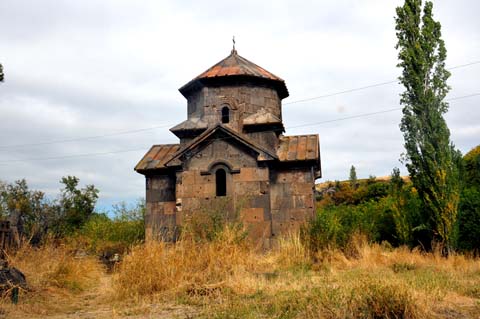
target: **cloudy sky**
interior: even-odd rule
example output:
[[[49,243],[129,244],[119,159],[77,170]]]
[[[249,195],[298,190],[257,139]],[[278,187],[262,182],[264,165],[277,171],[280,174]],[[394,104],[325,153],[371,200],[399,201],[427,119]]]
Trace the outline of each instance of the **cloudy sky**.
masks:
[[[58,192],[60,177],[67,175],[77,175],[83,184],[94,184],[101,190],[99,208],[121,200],[129,201],[144,195],[144,177],[132,171],[134,166],[152,144],[175,143],[177,138],[167,130],[186,118],[186,101],[178,91],[179,87],[229,54],[232,46],[231,37],[235,35],[239,54],[285,79],[291,96],[282,101],[287,134],[320,133],[323,174],[321,181],[347,178],[350,165],[356,165],[358,177],[389,175],[393,167],[403,167],[398,159],[403,150],[403,140],[398,126],[401,116],[400,110],[385,112],[399,107],[399,94],[403,89],[395,82],[340,94],[335,93],[396,80],[399,74],[394,26],[395,7],[402,1],[367,0],[359,1],[146,1],[108,0],[97,1],[57,0],[1,0],[0,5],[0,63],[4,65],[5,81],[0,86],[0,179],[9,182],[26,177],[31,187],[52,195]],[[448,52],[447,66],[454,67],[449,83],[452,88],[449,99],[480,93],[480,35],[479,2],[471,1],[434,1],[434,15],[440,21]],[[447,120],[455,144],[464,153],[480,143],[480,95],[451,101]],[[383,112],[375,115],[356,117],[361,114]]]

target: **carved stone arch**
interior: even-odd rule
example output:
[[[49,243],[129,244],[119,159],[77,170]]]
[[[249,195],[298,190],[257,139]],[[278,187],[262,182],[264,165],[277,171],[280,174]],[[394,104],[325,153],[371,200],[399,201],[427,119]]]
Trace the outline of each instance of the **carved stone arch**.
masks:
[[[207,172],[211,174],[214,174],[217,169],[217,168],[222,167],[226,169],[228,173],[233,174],[239,173],[240,170],[239,169],[235,169],[232,164],[227,161],[223,160],[219,161],[215,161],[208,166],[208,168]]]
[[[224,106],[228,106],[231,110],[237,110],[238,108],[238,103],[239,105],[238,99],[233,97],[227,96],[221,96],[219,97],[219,101],[218,108],[220,109],[224,107]]]
[[[208,173],[214,176],[215,186],[215,195],[218,197],[228,196],[233,194],[233,188],[232,174],[234,171],[229,163],[222,161],[217,161],[212,163],[209,167]]]

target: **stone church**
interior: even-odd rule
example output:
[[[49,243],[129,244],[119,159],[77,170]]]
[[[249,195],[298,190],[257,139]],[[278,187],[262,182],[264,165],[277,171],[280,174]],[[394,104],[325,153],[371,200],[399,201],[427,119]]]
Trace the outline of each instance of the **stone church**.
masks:
[[[179,138],[179,144],[153,145],[136,166],[134,170],[146,177],[146,240],[158,239],[170,241],[175,240],[182,223],[197,212],[220,208],[228,219],[237,219],[245,226],[251,238],[269,247],[272,240],[289,231],[297,229],[315,213],[314,180],[321,178],[319,135],[306,135],[286,136],[282,118],[282,102],[289,94],[284,80],[239,55],[234,48],[228,56],[180,88],[180,92],[187,100],[187,119],[169,130]]]

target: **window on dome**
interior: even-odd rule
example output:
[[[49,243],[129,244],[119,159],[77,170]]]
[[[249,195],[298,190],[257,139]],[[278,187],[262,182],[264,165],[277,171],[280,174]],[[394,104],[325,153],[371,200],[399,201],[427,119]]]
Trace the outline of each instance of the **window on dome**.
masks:
[[[230,115],[230,110],[228,106],[224,106],[221,111],[221,122],[224,123],[229,123]]]

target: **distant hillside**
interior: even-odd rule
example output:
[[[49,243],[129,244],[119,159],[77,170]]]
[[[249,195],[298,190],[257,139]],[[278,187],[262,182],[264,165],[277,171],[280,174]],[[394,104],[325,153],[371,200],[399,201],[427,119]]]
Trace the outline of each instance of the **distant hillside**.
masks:
[[[330,187],[335,185],[336,181],[324,181],[326,182],[319,183],[315,185],[316,190],[317,192],[321,192]],[[374,181],[377,182],[386,182],[390,181],[391,177],[392,176],[384,176],[380,177],[375,177]],[[364,178],[366,179],[359,179],[358,178],[357,183],[362,184],[366,183],[371,179],[367,178]],[[343,181],[339,181],[340,185],[348,184],[351,182],[348,180],[341,180]],[[411,177],[407,176],[402,176],[402,178],[405,182],[409,182]]]

